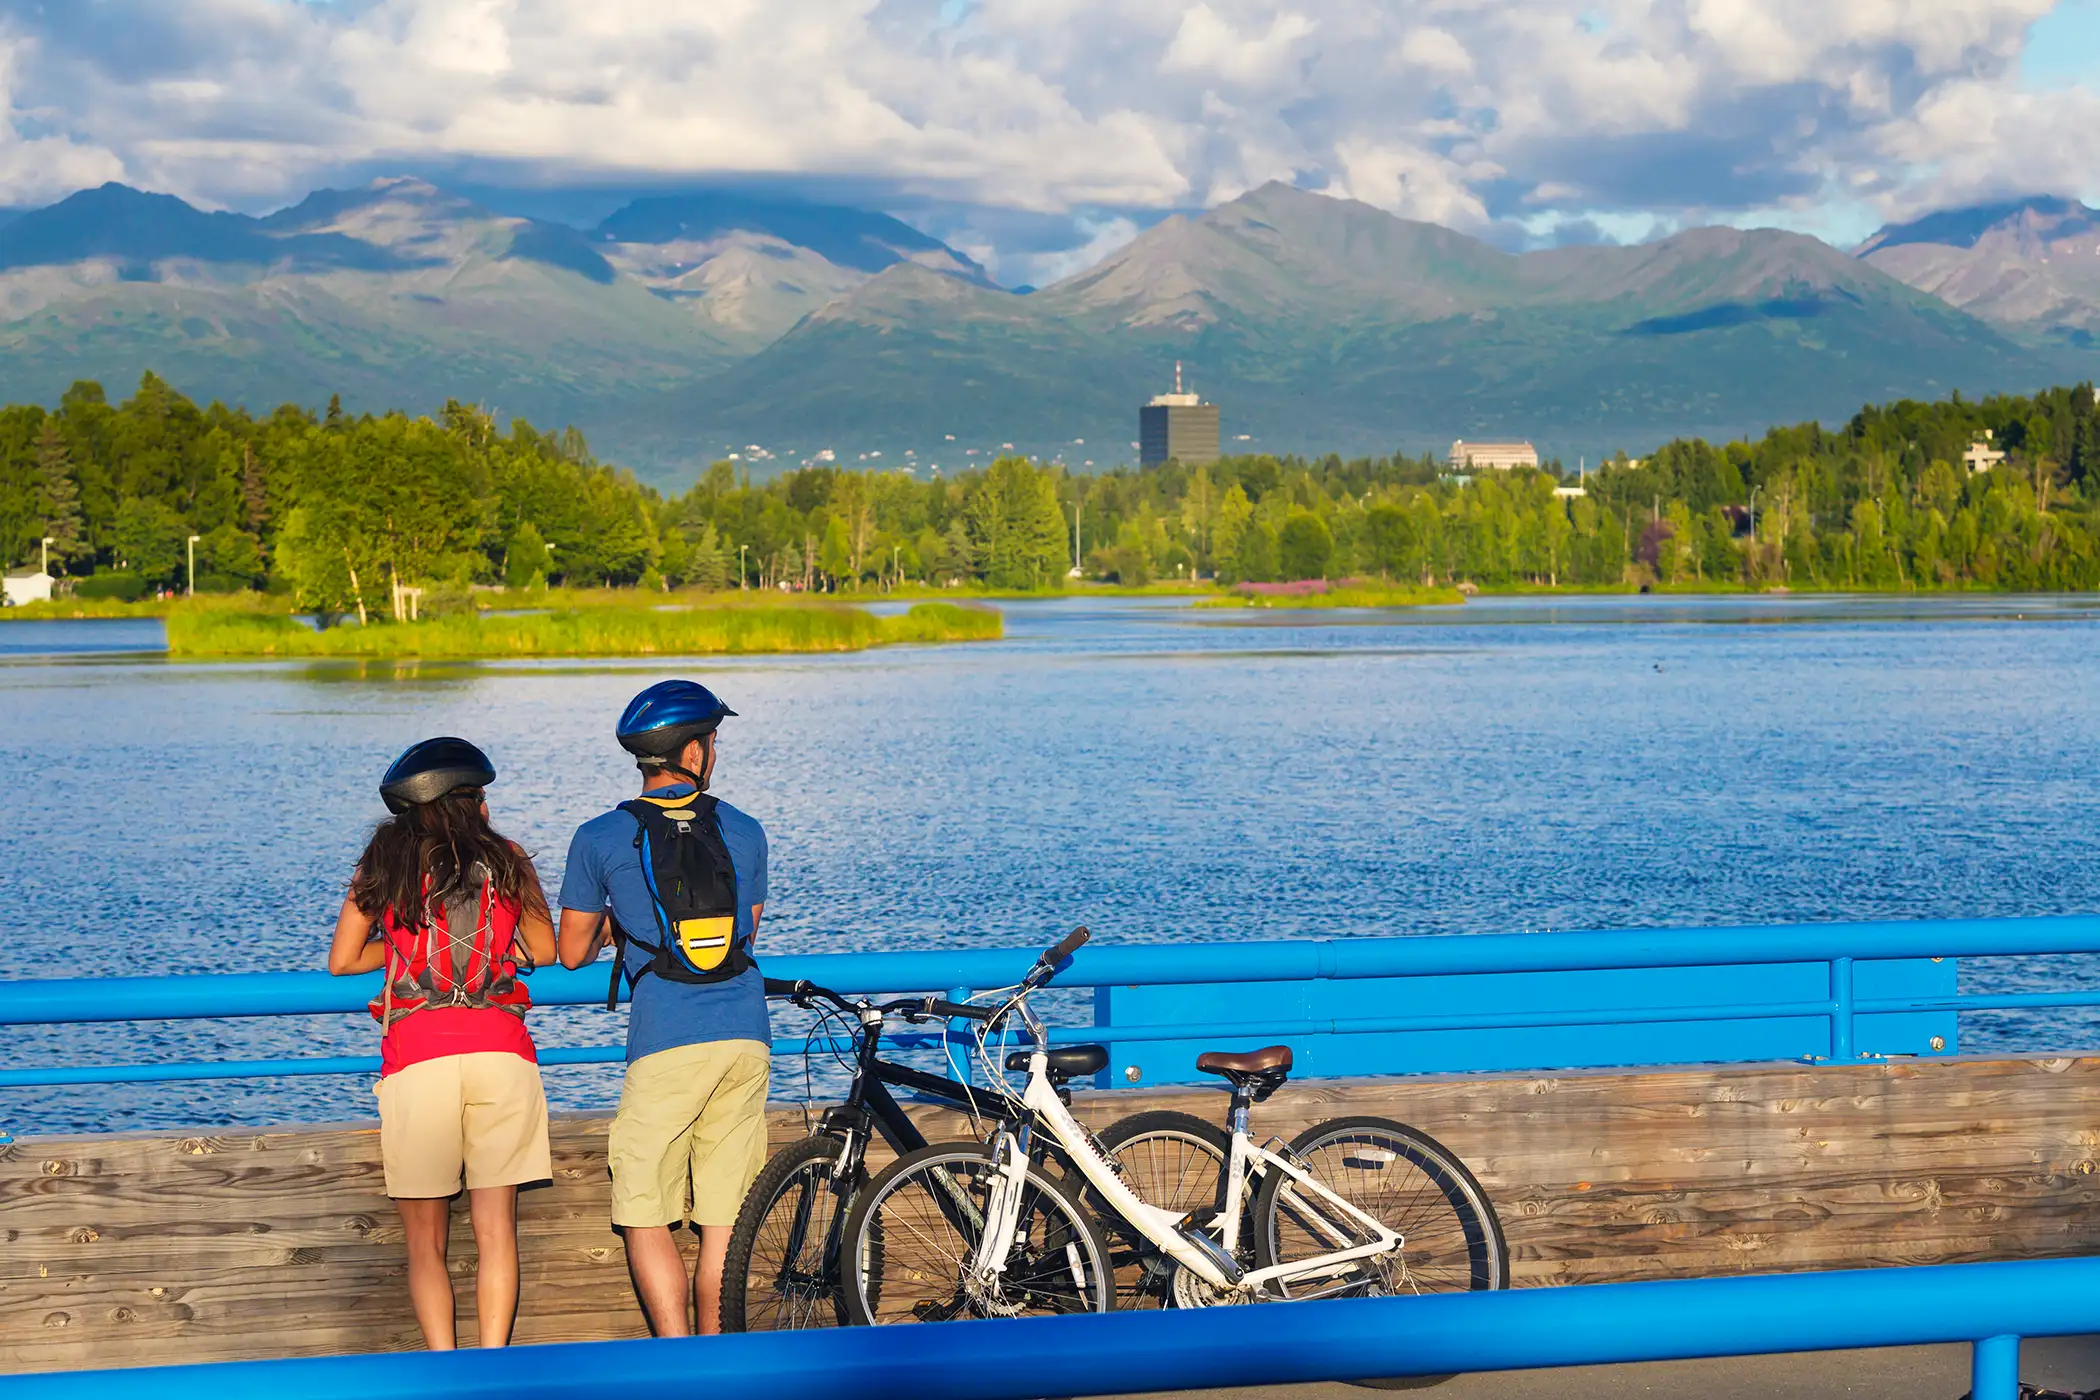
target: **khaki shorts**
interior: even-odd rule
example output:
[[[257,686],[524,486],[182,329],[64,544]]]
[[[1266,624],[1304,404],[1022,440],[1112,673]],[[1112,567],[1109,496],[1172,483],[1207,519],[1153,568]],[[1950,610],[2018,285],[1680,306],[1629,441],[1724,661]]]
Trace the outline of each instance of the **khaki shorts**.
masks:
[[[767,1133],[765,1118],[771,1047],[756,1040],[728,1040],[677,1047],[647,1056],[629,1065],[607,1147],[612,1177],[612,1223],[618,1227],[675,1226],[687,1219],[701,1226],[732,1226],[744,1195],[765,1161]]]
[[[462,1190],[551,1180],[547,1109],[538,1065],[511,1052],[472,1052],[424,1060],[382,1078],[377,1087],[386,1191],[394,1198],[447,1198]]]

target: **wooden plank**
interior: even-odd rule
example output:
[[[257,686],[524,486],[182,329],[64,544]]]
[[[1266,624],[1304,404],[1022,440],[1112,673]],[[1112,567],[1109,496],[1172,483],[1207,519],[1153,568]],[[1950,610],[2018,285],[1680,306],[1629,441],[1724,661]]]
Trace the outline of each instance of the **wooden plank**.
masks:
[[[1364,1079],[1291,1085],[1257,1110],[1256,1132],[1291,1137],[1319,1120],[1358,1113],[1400,1118],[1441,1138],[1475,1169],[1502,1215],[1520,1285],[2073,1254],[2100,1250],[2100,1059],[1957,1059],[1846,1066],[1771,1065],[1542,1075]],[[186,1137],[26,1139],[0,1149],[0,1372],[395,1349],[421,1345],[407,1301],[398,1217],[383,1193],[376,1127],[361,1124]],[[643,1335],[618,1239],[609,1226],[604,1117],[571,1116],[553,1122],[554,1181],[522,1195],[519,1224],[524,1275],[518,1341],[554,1341]],[[1199,1086],[1079,1096],[1080,1115],[1097,1126],[1141,1108],[1176,1108],[1219,1120],[1224,1095]],[[472,1241],[464,1210],[455,1213],[451,1253],[464,1341],[473,1340]],[[913,1113],[932,1140],[971,1135],[962,1115],[915,1105]],[[776,1147],[805,1132],[800,1108],[777,1108],[771,1126]]]

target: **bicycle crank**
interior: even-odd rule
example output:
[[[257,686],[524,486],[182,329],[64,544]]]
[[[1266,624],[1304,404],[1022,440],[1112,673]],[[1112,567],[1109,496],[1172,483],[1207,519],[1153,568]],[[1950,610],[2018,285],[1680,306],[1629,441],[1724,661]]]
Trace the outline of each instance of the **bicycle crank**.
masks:
[[[1253,1297],[1243,1289],[1232,1287],[1220,1287],[1212,1284],[1186,1266],[1176,1263],[1170,1285],[1170,1296],[1174,1307],[1187,1309],[1237,1305],[1256,1301]]]

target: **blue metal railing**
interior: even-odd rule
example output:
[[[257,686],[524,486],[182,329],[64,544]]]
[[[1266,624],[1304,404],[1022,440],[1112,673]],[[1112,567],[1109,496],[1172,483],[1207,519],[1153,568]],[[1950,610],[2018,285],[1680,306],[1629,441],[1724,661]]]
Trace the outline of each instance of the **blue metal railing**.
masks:
[[[2100,1260],[2077,1259],[1620,1284],[1262,1307],[1258,1326],[1240,1309],[1126,1313],[1029,1321],[743,1335],[720,1338],[550,1344],[501,1357],[469,1350],[17,1376],[6,1381],[9,1400],[88,1400],[143,1394],[210,1394],[218,1400],[347,1400],[487,1397],[491,1400],[648,1400],[705,1389],[711,1400],[993,1400],[1358,1379],[1957,1342],[1971,1344],[1974,1400],[2016,1400],[2020,1338],[2100,1333]]]
[[[2100,952],[2100,917],[2078,916],[1781,926],[1124,946],[1088,945],[1058,979],[1066,987],[1351,980],[1433,976],[1823,963],[1829,965],[1828,995],[1802,999],[1532,1010],[1488,1005],[1476,1010],[1322,1019],[1264,1017],[1258,1008],[1231,1022],[1064,1026],[1052,1032],[1056,1040],[1168,1041],[1366,1034],[1383,1032],[1715,1022],[1754,1018],[1807,1017],[1827,1020],[1831,1058],[1853,1059],[1859,1018],[1894,1013],[2100,1006],[2100,989],[1890,997],[1855,996],[1854,967],[1871,960]],[[0,1026],[355,1013],[378,991],[377,975],[353,979],[289,972],[221,975],[0,981]],[[770,976],[805,978],[845,991],[912,991],[1005,986],[1027,968],[1035,948],[843,954],[773,954],[764,961]],[[376,1056],[324,1056],[152,1064],[12,1067],[0,1071],[0,1088],[373,1072]],[[602,1004],[607,974],[603,963],[577,971],[547,968],[531,979],[539,1006]],[[623,1058],[619,1046],[543,1048],[543,1065],[606,1063]],[[901,1044],[938,1045],[938,1033],[899,1040]],[[775,1052],[797,1053],[804,1042],[784,1038]]]

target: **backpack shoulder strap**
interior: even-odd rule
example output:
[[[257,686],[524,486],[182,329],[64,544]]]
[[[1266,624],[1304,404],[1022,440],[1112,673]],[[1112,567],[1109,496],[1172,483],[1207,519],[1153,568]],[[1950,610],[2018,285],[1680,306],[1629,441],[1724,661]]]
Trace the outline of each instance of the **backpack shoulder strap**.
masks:
[[[606,1009],[610,1011],[616,1009],[621,977],[624,970],[624,950],[629,938],[617,918],[609,909],[605,915],[611,927],[613,952],[606,1003]]]

